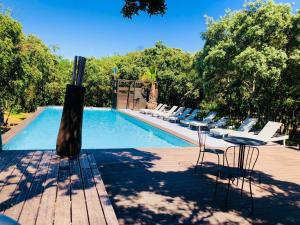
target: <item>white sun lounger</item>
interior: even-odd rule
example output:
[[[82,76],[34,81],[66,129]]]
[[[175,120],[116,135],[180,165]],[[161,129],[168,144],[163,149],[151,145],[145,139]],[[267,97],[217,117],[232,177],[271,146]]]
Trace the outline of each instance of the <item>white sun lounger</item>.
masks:
[[[269,121],[259,133],[255,135],[255,134],[244,132],[240,132],[236,131],[232,133],[229,134],[229,136],[238,137],[243,137],[258,140],[266,142],[283,141],[283,145],[285,145],[285,141],[290,137],[288,135],[276,136],[274,136],[283,124],[279,122],[277,122]]]
[[[189,127],[197,128],[201,126],[206,126],[210,123],[213,122],[214,117],[218,114],[215,112],[209,112],[207,116],[202,119],[204,120],[200,121],[192,121],[189,123]]]
[[[210,130],[210,134],[214,136],[219,136],[224,137],[232,133],[237,132],[243,132],[248,133],[257,122],[257,120],[256,118],[252,118],[248,117],[250,118],[245,119],[238,129],[236,130],[225,129],[219,128],[215,128]]]
[[[154,110],[149,113],[146,113],[150,115],[157,113],[160,113],[164,111],[167,106],[166,104],[162,105],[158,110]]]
[[[190,127],[193,127],[197,128],[201,126],[209,126],[209,128],[221,128],[225,126],[228,122],[229,118],[227,117],[223,117],[221,118],[217,121],[210,124],[209,125],[209,121],[195,121],[190,123]]]
[[[160,112],[152,114],[152,116],[156,117],[160,117],[170,115],[174,112],[175,112],[175,110],[179,107],[177,106],[173,106],[171,109],[165,112]]]
[[[155,109],[142,109],[138,111],[143,114],[148,114],[154,111],[156,111],[160,109],[163,105],[161,102]]]
[[[169,117],[174,116],[178,116],[182,114],[185,108],[186,107],[179,107],[176,111],[170,114],[163,115],[161,116],[163,120],[168,120]]]
[[[192,121],[197,121],[193,119],[198,115],[198,114],[200,111],[199,109],[195,109],[189,116],[182,120],[180,120],[180,124],[183,126],[189,126],[189,123]]]
[[[170,116],[168,119],[169,122],[175,123],[181,120],[185,119],[185,118],[192,110],[191,108],[187,108],[182,112],[183,113],[177,116]]]

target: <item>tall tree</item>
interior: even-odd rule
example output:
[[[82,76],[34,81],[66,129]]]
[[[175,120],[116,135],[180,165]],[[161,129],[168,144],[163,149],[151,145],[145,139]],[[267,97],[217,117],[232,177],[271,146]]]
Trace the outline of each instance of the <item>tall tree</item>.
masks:
[[[150,85],[150,95],[149,100],[147,104],[147,108],[154,109],[157,105],[157,96],[156,89],[157,73],[157,69],[153,66],[148,69],[141,75],[140,80],[146,83],[149,83]]]
[[[295,64],[299,65],[299,60],[297,56],[297,49],[299,49],[296,38],[299,34],[299,29],[296,21],[298,17],[292,14],[290,6],[283,4],[276,4],[272,1],[259,1],[249,2],[245,5],[244,9],[236,12],[229,12],[217,22],[208,17],[208,30],[202,35],[206,42],[202,55],[203,66],[201,67],[204,79],[206,98],[207,101],[214,102],[223,109],[223,112],[242,118],[248,115],[254,115],[259,117],[263,123],[268,120],[280,120],[285,121],[285,117],[292,116],[285,109],[287,104],[291,104],[289,109],[296,108],[295,98],[298,98],[294,91],[295,83],[299,83],[299,69]],[[289,71],[293,71],[291,76]]]
[[[149,14],[150,15],[155,15],[159,14],[163,15],[165,13],[166,9],[166,5],[165,0],[154,0],[156,1],[150,0],[125,0],[125,3],[122,9],[123,16],[125,17],[132,18],[132,16],[137,15],[139,15],[139,11],[143,11]]]
[[[20,70],[21,68],[21,60],[20,55],[21,43],[23,38],[22,29],[21,25],[16,21],[11,18],[9,14],[6,13],[2,14],[0,12],[0,87],[0,98],[2,103],[7,107],[17,101],[17,93],[19,84],[18,80],[21,76]]]

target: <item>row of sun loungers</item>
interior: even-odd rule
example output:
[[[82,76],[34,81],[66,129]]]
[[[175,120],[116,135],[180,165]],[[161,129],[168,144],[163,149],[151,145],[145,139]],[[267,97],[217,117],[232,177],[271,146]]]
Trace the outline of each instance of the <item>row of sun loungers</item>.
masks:
[[[264,127],[261,131],[256,134],[250,132],[251,130],[257,122],[257,118],[246,118],[242,123],[236,130],[230,129],[225,129],[225,128],[229,121],[229,117],[223,117],[216,121],[214,119],[218,113],[214,112],[209,112],[206,117],[201,120],[196,119],[200,111],[199,109],[194,109],[182,107],[173,106],[170,110],[166,110],[167,106],[166,104],[159,104],[156,108],[152,110],[148,109],[144,109],[140,110],[140,113],[146,114],[168,121],[172,123],[178,123],[182,126],[188,127],[192,129],[198,129],[201,127],[205,127],[209,128],[209,132],[211,136],[215,136],[223,138],[227,136],[240,137],[249,138],[267,142],[282,141],[285,146],[285,141],[290,137],[287,135],[276,136],[276,133],[280,127],[284,124],[277,122],[269,121]]]

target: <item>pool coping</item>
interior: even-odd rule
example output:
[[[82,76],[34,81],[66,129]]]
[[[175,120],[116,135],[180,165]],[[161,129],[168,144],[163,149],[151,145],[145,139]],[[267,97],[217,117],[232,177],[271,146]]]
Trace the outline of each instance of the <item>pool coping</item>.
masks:
[[[165,128],[167,127],[160,126],[156,124],[151,122],[144,119],[131,114],[129,112],[122,110],[117,110],[117,111],[125,114],[133,118],[143,122],[149,125],[154,127],[171,134],[190,143],[197,146],[190,146],[186,148],[194,147],[198,146],[199,143],[196,141],[190,138],[175,131],[171,129]],[[184,148],[186,147],[181,147]]]
[[[44,107],[38,107],[36,111],[31,115],[24,120],[19,124],[13,127],[8,131],[6,133],[2,134],[2,144],[6,144],[9,141],[28,125],[42,112],[48,107],[42,106]]]

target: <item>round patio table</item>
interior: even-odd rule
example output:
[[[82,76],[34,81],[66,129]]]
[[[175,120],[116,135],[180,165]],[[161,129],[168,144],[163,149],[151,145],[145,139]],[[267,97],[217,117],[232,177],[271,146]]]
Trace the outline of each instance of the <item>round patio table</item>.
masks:
[[[239,146],[238,164],[238,167],[241,169],[245,168],[244,167],[244,160],[245,150],[246,146],[255,147],[261,146],[266,144],[266,142],[260,140],[248,138],[242,137],[236,137],[231,136],[223,138],[226,141]]]

